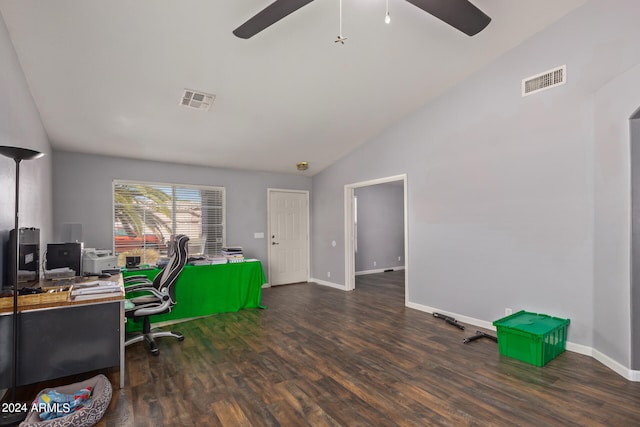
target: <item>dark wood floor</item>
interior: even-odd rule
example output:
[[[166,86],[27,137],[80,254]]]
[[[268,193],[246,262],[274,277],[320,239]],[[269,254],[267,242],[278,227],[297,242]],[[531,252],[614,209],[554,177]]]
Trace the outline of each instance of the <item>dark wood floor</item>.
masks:
[[[313,284],[288,285],[264,290],[262,301],[269,309],[222,314],[180,324],[176,329],[184,333],[187,338],[181,343],[169,338],[159,339],[160,357],[150,356],[141,343],[127,348],[126,388],[115,390],[109,410],[98,426],[436,426],[494,425],[499,426],[623,426],[640,425],[640,384],[627,381],[592,358],[567,351],[542,368],[499,356],[496,343],[485,339],[463,345],[463,339],[476,331],[474,326],[462,331],[428,314],[404,307],[403,271],[357,277],[356,291],[349,293]],[[108,374],[117,388],[118,370]]]

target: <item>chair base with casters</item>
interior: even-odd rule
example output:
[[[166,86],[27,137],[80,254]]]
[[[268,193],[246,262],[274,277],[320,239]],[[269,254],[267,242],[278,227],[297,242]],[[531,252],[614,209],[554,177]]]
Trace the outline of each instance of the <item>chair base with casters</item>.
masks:
[[[151,330],[151,326],[149,318],[147,316],[143,321],[143,327],[142,332],[133,336],[125,341],[125,347],[138,342],[145,341],[148,343],[151,353],[155,356],[159,356],[159,350],[155,341],[155,338],[164,337],[173,337],[178,339],[178,341],[183,341],[184,337],[180,332],[166,331],[158,329]]]

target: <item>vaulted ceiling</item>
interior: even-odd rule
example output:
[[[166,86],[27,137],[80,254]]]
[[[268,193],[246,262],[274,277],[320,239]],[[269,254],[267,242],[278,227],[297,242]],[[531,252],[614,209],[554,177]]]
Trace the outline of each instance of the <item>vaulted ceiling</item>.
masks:
[[[339,0],[315,0],[248,40],[235,37],[232,31],[269,4],[270,0],[0,0],[0,10],[54,149],[220,167],[293,173],[298,160],[311,163],[305,174],[315,174],[448,89],[581,4],[585,0],[471,0],[493,20],[482,32],[471,38],[404,0],[389,0],[390,25],[384,23],[386,0],[342,0],[342,30],[346,44],[333,43],[339,31]],[[210,111],[199,111],[179,105],[185,88],[216,95]]]

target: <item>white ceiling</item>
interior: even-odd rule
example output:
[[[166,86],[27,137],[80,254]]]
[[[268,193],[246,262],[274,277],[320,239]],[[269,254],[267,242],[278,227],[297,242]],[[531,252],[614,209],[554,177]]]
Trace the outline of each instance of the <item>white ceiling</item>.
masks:
[[[270,3],[270,0],[0,0],[0,9],[54,149],[221,167],[296,173],[295,162],[309,161],[308,175],[315,174],[422,105],[581,4],[586,0],[472,0],[475,5],[493,18],[488,28],[471,38],[403,0],[389,0],[391,25],[384,25],[385,0],[343,0],[343,35],[348,38],[345,45],[334,44],[339,28],[339,0],[316,0],[250,39],[238,39],[231,31]],[[178,105],[185,88],[216,94],[215,103],[209,112],[192,110]]]

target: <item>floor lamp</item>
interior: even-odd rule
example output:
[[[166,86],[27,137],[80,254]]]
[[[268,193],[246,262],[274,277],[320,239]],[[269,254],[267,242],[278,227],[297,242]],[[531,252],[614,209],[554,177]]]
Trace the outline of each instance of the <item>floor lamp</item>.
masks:
[[[12,325],[13,328],[12,339],[11,387],[10,392],[10,402],[15,404],[17,381],[18,341],[18,296],[19,244],[19,188],[20,166],[21,161],[35,159],[42,157],[44,153],[20,147],[0,146],[0,155],[14,159],[16,165],[15,190],[15,238],[14,247],[10,250],[15,251],[15,264],[11,267],[14,269],[13,280],[13,302]],[[0,412],[0,425],[9,425],[17,423],[26,417],[27,413],[20,411],[14,411],[4,412]]]

